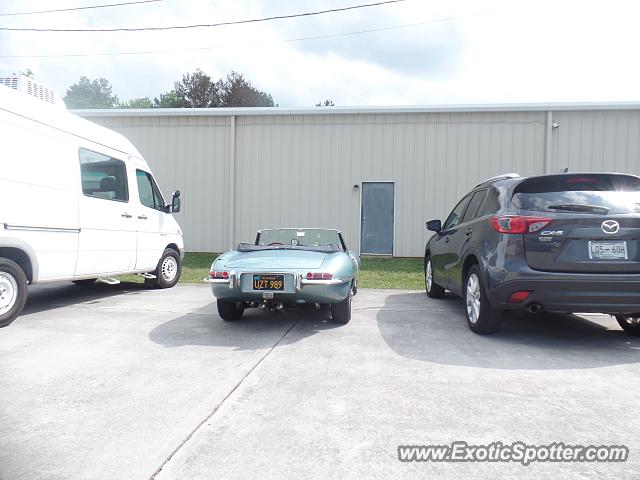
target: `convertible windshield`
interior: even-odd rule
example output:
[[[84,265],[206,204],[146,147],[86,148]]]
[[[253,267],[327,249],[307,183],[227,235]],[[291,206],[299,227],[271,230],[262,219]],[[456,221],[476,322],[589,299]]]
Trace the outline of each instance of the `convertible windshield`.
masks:
[[[254,247],[292,248],[327,251],[340,251],[344,249],[344,245],[340,234],[337,230],[321,229],[298,229],[285,228],[281,229],[276,229],[262,230],[258,232]]]

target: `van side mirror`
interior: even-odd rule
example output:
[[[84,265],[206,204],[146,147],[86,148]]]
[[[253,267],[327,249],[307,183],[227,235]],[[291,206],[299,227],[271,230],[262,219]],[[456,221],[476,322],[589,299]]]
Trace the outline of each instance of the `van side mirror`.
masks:
[[[181,194],[179,190],[176,190],[172,192],[171,212],[174,213],[180,212],[181,207],[181,203],[180,196]]]
[[[441,231],[442,229],[442,225],[440,220],[438,219],[434,219],[436,220],[431,220],[427,222],[426,223],[426,229],[437,233]]]

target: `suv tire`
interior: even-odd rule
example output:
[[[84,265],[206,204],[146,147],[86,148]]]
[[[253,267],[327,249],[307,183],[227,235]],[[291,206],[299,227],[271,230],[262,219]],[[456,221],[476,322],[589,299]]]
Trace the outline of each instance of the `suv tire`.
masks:
[[[480,271],[478,265],[473,265],[468,271],[463,292],[466,308],[466,317],[469,328],[475,333],[481,334],[494,333],[500,329],[502,322],[502,312],[492,307],[488,300]]]
[[[433,277],[433,271],[432,264],[430,256],[427,256],[425,262],[425,289],[428,297],[433,298],[440,299],[445,296],[445,289],[434,282]]]

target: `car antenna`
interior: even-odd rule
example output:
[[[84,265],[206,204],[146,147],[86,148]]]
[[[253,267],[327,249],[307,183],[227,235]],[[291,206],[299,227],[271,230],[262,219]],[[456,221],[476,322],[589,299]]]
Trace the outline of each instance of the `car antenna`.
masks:
[[[569,169],[568,167],[566,167],[562,168],[559,172],[560,173],[566,173],[570,170]]]

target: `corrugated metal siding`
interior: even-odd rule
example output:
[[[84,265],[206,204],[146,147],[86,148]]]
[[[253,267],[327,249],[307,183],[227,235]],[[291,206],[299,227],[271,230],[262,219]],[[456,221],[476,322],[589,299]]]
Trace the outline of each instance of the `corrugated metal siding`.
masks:
[[[636,110],[564,111],[553,113],[560,126],[552,130],[550,158],[545,160],[547,112],[540,110],[528,111],[421,112],[361,113],[205,115],[141,116],[101,117],[92,112],[89,118],[124,134],[136,145],[152,167],[165,193],[175,186],[183,191],[183,211],[178,218],[184,231],[187,249],[194,251],[221,251],[241,240],[252,240],[257,228],[284,226],[322,226],[342,229],[351,248],[359,249],[360,215],[360,192],[352,187],[366,181],[392,181],[396,183],[396,241],[394,254],[398,256],[422,256],[427,235],[423,227],[426,219],[445,217],[456,201],[474,185],[485,178],[512,171],[527,175],[559,170],[567,165],[572,170],[616,170],[639,173],[640,112]],[[235,209],[231,209],[230,196],[231,168],[235,168]],[[229,232],[230,215],[235,215],[235,232]],[[235,150],[231,125],[235,117]]]
[[[603,111],[569,112],[556,112],[553,119],[559,123],[554,135],[554,156],[551,171],[557,171],[567,166],[571,171],[615,171],[636,174],[640,174],[640,112],[632,110],[608,110]]]

